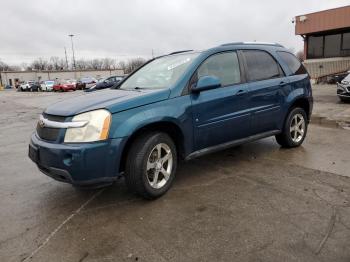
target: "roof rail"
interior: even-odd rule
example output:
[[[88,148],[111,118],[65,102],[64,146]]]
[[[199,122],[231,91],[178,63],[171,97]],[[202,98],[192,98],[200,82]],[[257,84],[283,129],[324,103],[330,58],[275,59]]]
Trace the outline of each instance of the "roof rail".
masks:
[[[238,45],[267,45],[274,46],[283,47],[282,45],[277,43],[263,42],[233,42],[231,43],[226,43],[219,46],[223,46]]]
[[[182,53],[193,51],[195,50],[179,50],[181,51],[177,51],[167,54],[170,55]]]

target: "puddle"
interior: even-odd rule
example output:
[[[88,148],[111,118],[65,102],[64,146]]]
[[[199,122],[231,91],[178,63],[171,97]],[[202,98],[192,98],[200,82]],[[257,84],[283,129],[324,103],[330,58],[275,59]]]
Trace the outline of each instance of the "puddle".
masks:
[[[331,128],[339,128],[343,129],[350,130],[350,122],[346,121],[338,121],[319,116],[312,116],[311,119],[311,124],[313,124]]]

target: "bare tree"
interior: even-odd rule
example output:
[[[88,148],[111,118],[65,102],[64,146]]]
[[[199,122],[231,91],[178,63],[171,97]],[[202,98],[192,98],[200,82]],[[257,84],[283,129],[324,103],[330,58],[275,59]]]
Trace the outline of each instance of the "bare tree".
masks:
[[[114,70],[118,68],[123,69],[125,73],[130,73],[138,68],[144,64],[146,60],[142,58],[136,58],[130,59],[126,61],[120,61],[117,63],[116,59],[107,57],[106,58],[102,58],[86,59],[82,58],[76,60],[76,68],[79,70]],[[40,57],[34,60],[30,63],[21,63],[20,66],[14,67],[15,66],[10,67],[5,63],[0,60],[0,70],[11,70],[11,68],[15,68],[19,70],[46,70],[50,71],[57,70],[68,70],[68,68],[65,59],[55,56],[53,56],[48,59]]]
[[[144,64],[146,61],[145,59],[141,58],[134,58],[132,59],[131,59],[126,62],[122,61],[123,62],[119,62],[119,67],[124,70],[124,72],[128,74],[134,71]]]
[[[39,58],[35,60],[31,63],[31,67],[36,70],[47,70],[48,68],[48,63],[49,65],[48,61],[43,58]]]
[[[20,70],[20,67],[18,66],[11,66],[4,62],[0,59],[0,71],[9,71]]]
[[[62,70],[60,64],[60,58],[55,56],[52,56],[50,59],[50,64],[48,65],[52,68],[51,70]],[[49,70],[51,69],[47,69]]]
[[[65,59],[64,58],[60,58],[58,62],[58,66],[59,70],[68,70],[68,69],[67,65],[68,66]]]
[[[8,71],[9,70],[9,66],[4,62],[0,60],[0,71]]]
[[[92,59],[90,63],[92,68],[93,69],[98,70],[102,69],[103,61],[100,59],[94,58],[96,59]]]
[[[107,70],[114,69],[115,69],[116,64],[116,60],[111,58],[105,58],[101,61],[103,62],[102,68]]]

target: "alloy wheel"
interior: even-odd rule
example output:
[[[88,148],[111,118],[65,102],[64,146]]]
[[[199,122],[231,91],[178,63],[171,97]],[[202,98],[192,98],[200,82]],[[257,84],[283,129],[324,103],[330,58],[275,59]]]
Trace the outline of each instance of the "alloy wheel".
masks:
[[[147,179],[151,187],[157,189],[162,188],[166,184],[170,177],[172,171],[173,165],[173,156],[170,147],[164,143],[158,144],[152,149],[147,161]]]
[[[294,143],[298,143],[303,139],[305,132],[305,126],[306,128],[304,116],[301,114],[295,114],[292,119],[290,125],[290,132],[291,138]]]

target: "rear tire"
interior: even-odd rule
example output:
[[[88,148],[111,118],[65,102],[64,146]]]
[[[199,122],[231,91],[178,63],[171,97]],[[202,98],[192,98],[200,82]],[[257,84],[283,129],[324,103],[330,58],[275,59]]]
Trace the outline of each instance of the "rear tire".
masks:
[[[299,107],[295,107],[288,114],[283,127],[282,133],[275,136],[276,140],[278,144],[285,148],[291,148],[300,146],[303,142],[306,136],[308,124],[307,115],[304,109]]]
[[[129,189],[142,197],[146,199],[154,199],[160,197],[168,191],[174,181],[177,165],[177,156],[176,147],[172,139],[167,134],[158,132],[151,132],[136,139],[133,143],[127,156],[125,175],[125,180]]]
[[[340,101],[344,103],[349,103],[350,102],[350,98],[347,99],[339,96]]]

